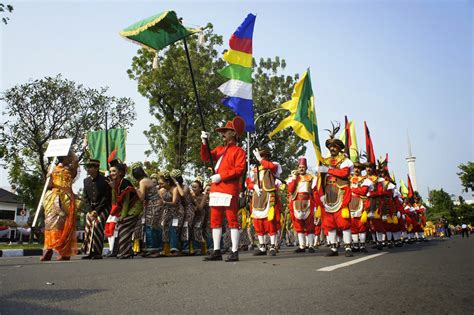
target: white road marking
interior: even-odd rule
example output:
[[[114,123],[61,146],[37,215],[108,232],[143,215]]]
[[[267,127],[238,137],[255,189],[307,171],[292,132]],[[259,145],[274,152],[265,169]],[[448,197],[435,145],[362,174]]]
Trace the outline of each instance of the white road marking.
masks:
[[[333,271],[337,269],[345,267],[362,262],[369,259],[375,258],[382,255],[387,254],[387,252],[381,252],[383,253],[379,253],[364,257],[356,259],[343,263],[318,269],[317,271]]]

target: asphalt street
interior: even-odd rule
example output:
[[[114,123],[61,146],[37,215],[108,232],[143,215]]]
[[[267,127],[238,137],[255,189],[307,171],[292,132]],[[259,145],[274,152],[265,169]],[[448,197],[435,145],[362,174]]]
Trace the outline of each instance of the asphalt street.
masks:
[[[76,314],[124,314],[139,313],[210,314],[219,313],[268,314],[304,314],[474,314],[474,237],[465,240],[457,236],[450,239],[437,239],[430,241],[382,251],[372,250],[367,254],[356,253],[352,258],[345,258],[341,249],[339,257],[323,257],[330,250],[323,246],[314,254],[294,254],[291,248],[284,249],[275,257],[256,257],[246,252],[242,253],[238,263],[214,262],[203,262],[201,257],[183,257],[150,259],[138,258],[125,260],[109,259],[90,261],[82,260],[78,256],[68,262],[57,262],[39,263],[39,257],[22,257],[0,258],[0,314],[40,314],[53,313]],[[354,264],[334,266],[350,262]]]

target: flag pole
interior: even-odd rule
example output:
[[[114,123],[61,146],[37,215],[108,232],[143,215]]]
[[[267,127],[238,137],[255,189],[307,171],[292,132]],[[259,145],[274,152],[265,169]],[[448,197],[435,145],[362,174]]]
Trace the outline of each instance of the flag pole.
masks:
[[[189,68],[190,73],[192,81],[196,102],[197,107],[200,118],[201,124],[203,130],[206,131],[203,115],[198,93],[194,76],[188,48],[186,38],[183,38],[184,46]],[[215,174],[214,165],[208,139],[205,140],[209,156],[210,163],[212,168],[212,173]]]
[[[109,165],[108,160],[109,152],[108,135],[108,113],[106,110],[105,117],[105,137],[106,155],[106,167],[107,173],[109,170]]]

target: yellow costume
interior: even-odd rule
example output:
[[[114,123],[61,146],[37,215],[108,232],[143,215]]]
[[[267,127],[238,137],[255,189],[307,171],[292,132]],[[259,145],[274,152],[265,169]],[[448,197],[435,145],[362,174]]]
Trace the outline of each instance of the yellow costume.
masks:
[[[51,176],[52,187],[46,194],[43,203],[45,214],[45,240],[44,245],[45,249],[55,249],[61,256],[66,257],[76,254],[77,250],[77,244],[75,226],[76,222],[75,203],[75,198],[72,189],[72,184],[73,180],[72,171],[68,168],[61,165],[56,166]]]

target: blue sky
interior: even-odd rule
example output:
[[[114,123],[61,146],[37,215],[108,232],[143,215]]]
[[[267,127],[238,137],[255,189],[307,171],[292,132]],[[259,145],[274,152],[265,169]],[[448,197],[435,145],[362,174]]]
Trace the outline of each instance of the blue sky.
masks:
[[[138,20],[165,10],[174,10],[184,18],[185,24],[204,26],[209,22],[213,23],[215,32],[224,36],[225,48],[229,37],[249,12],[257,15],[254,33],[254,53],[255,58],[280,56],[287,61],[287,74],[302,73],[310,66],[320,128],[320,139],[323,143],[328,134],[322,129],[330,127],[330,120],[342,121],[345,114],[356,122],[359,146],[364,146],[363,121],[368,121],[377,157],[389,152],[390,166],[398,179],[407,177],[407,131],[410,136],[413,154],[417,157],[417,179],[420,193],[426,197],[428,189],[443,188],[451,194],[462,194],[456,166],[473,159],[473,45],[473,1],[415,1],[324,1],[164,2],[118,2],[100,1],[46,2],[9,1],[15,8],[8,26],[0,26],[0,90],[4,90],[32,79],[61,74],[67,78],[91,87],[109,86],[111,95],[132,97],[136,103],[138,119],[128,136],[128,161],[144,160],[147,140],[142,133],[153,120],[148,113],[148,102],[137,93],[136,82],[128,79],[126,72],[138,47],[120,37],[117,32]],[[1,171],[0,186],[7,186],[6,171]],[[308,149],[309,161],[314,161],[314,154]]]

